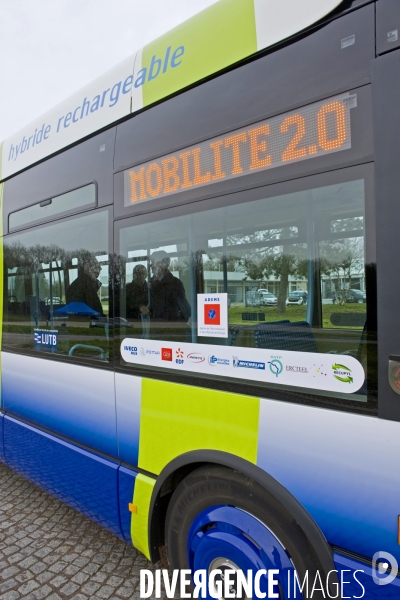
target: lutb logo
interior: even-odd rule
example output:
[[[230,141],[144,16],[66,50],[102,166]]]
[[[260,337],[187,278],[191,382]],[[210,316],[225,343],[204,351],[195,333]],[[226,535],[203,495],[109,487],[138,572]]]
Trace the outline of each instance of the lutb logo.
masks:
[[[283,366],[280,360],[273,360],[268,362],[271,373],[273,373],[277,377],[281,374],[283,370]]]
[[[335,364],[331,366],[334,371],[334,377],[338,380],[344,383],[352,383],[353,379],[351,375],[351,371],[347,366],[339,364]]]
[[[162,348],[161,352],[161,356],[163,361],[171,361],[172,363],[173,357],[173,353],[172,349],[168,348]]]
[[[195,352],[187,354],[187,357],[190,362],[197,364],[197,363],[201,363],[205,361],[205,357],[202,354]]]
[[[204,307],[204,325],[220,325],[220,304],[206,304]]]
[[[183,361],[184,353],[179,347],[176,351],[176,361],[175,359],[176,364],[184,364],[184,359]]]
[[[35,348],[56,350],[58,342],[58,330],[49,330],[35,329],[34,332],[34,342]]]

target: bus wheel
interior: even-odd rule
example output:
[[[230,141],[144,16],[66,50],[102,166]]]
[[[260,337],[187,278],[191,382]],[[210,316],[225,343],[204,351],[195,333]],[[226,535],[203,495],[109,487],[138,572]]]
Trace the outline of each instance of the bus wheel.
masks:
[[[216,585],[223,584],[225,570],[242,571],[246,576],[249,569],[255,574],[259,570],[277,569],[279,573],[272,576],[278,581],[273,590],[283,600],[294,596],[294,570],[302,582],[307,575],[311,579],[320,567],[317,557],[308,540],[292,516],[272,495],[251,479],[236,471],[216,466],[205,466],[195,470],[181,482],[173,494],[168,508],[166,522],[166,542],[169,562],[172,569],[204,570],[209,574],[218,568],[221,573],[215,576]],[[266,575],[261,575],[259,582],[261,592],[268,594],[268,580]],[[313,598],[323,598],[323,592],[315,592]],[[233,576],[233,589],[237,585],[235,576]],[[297,598],[303,597],[297,588]]]

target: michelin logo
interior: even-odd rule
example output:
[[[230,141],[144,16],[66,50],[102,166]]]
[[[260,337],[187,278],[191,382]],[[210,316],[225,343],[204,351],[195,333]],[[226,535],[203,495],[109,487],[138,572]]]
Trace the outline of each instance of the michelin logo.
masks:
[[[240,360],[236,357],[233,357],[233,366],[236,368],[249,368],[259,370],[265,370],[265,363],[261,362],[254,361]]]

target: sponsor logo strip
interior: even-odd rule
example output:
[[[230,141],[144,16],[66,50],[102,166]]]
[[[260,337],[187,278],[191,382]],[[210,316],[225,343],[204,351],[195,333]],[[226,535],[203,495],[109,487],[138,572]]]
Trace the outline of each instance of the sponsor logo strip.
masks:
[[[207,344],[197,344],[169,342],[166,348],[160,340],[137,340],[126,338],[121,344],[121,355],[124,361],[148,367],[179,370],[198,375],[213,375],[237,379],[251,380],[288,386],[346,393],[355,393],[362,387],[365,377],[362,365],[353,357],[346,356],[345,364],[337,363],[330,354],[281,351],[277,354],[274,350],[251,348],[235,348],[235,355],[231,346],[215,346]]]

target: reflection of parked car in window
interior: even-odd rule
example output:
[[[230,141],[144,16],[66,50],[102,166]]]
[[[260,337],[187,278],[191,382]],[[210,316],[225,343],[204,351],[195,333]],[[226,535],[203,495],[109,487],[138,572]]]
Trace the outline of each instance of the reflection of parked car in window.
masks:
[[[103,327],[108,324],[110,328],[111,327],[132,327],[132,324],[126,319],[121,317],[111,318],[102,316],[98,317],[92,317],[90,324],[90,327]]]
[[[273,306],[277,305],[277,297],[271,293],[267,292],[263,292],[262,294],[261,292],[261,305],[266,306]]]
[[[362,291],[354,289],[349,289],[347,295],[346,302],[353,303],[366,303],[366,295],[365,291]]]
[[[60,297],[54,297],[52,298],[47,298],[45,299],[45,303],[46,305],[57,304],[62,304],[62,301]]]
[[[248,307],[260,307],[261,305],[261,294],[257,292],[250,291],[245,293],[245,306]]]
[[[305,291],[301,290],[297,290],[290,293],[288,299],[287,297],[286,304],[287,306],[292,305],[300,305],[307,304],[308,293]]]

